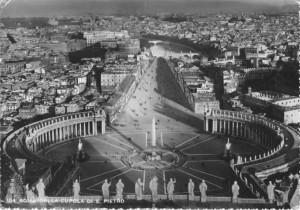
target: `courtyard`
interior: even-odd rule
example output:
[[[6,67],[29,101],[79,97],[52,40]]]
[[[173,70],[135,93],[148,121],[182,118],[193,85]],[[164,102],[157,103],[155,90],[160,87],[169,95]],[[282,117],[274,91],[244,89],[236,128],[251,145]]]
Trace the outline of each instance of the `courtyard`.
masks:
[[[164,61],[160,58],[154,60],[146,72],[129,102],[113,124],[107,126],[105,134],[82,138],[83,149],[89,156],[88,160],[80,163],[80,183],[82,195],[102,195],[101,186],[105,179],[111,182],[110,194],[115,196],[117,180],[122,179],[124,186],[124,194],[134,194],[134,185],[139,177],[144,183],[144,194],[150,194],[149,183],[153,176],[158,176],[158,194],[166,194],[166,186],[171,177],[176,179],[174,194],[187,194],[187,185],[190,178],[195,184],[195,195],[199,195],[199,185],[204,179],[208,186],[207,194],[211,196],[231,196],[231,185],[238,179],[230,167],[229,163],[222,158],[225,150],[225,145],[228,141],[227,137],[210,134],[203,132],[203,116],[197,115],[190,109],[183,94]],[[157,149],[162,151],[162,159],[166,164],[162,167],[147,167],[151,165],[156,165],[155,161],[151,164],[140,155],[145,151],[151,149],[152,121],[155,117]],[[68,155],[72,156],[77,153],[78,138],[49,148],[46,152],[47,156],[54,158],[63,158]],[[258,154],[264,151],[260,148],[241,139],[230,138],[231,150],[233,154]],[[238,181],[241,188],[240,197],[254,197],[244,184]],[[173,159],[177,159],[175,164],[167,164],[175,160]]]

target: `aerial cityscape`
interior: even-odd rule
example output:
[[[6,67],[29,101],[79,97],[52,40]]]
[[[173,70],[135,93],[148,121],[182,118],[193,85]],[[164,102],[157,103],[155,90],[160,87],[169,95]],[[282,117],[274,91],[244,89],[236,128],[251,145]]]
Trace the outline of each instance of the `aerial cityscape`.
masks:
[[[0,77],[1,195],[1,206],[9,208],[195,208],[215,209],[219,208],[246,209],[296,209],[300,207],[300,113],[299,64],[300,57],[299,2],[291,0],[265,0],[249,2],[238,0],[76,0],[0,0]]]

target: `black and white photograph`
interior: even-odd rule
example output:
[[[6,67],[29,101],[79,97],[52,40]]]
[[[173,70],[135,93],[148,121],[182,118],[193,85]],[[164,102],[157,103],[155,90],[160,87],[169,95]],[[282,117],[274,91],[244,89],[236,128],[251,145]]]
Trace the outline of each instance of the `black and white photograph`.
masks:
[[[0,0],[0,101],[1,173],[0,208],[45,209],[246,209],[300,209],[300,52],[300,0]]]

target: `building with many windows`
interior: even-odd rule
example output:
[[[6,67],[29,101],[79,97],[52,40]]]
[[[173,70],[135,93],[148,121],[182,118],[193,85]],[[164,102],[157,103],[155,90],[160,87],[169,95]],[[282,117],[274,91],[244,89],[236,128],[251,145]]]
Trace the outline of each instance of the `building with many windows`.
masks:
[[[213,93],[208,94],[208,93],[203,94],[199,93],[198,94],[194,94],[195,100],[195,108],[194,106],[195,113],[199,114],[203,114],[209,110],[219,110],[220,108],[220,104],[219,99],[218,101]]]
[[[116,40],[114,41],[121,40],[126,40],[124,39],[130,40],[130,35],[129,37],[128,31],[123,31],[123,30],[119,32],[105,31],[92,31],[84,32],[84,38],[86,38],[87,44],[87,46],[90,46],[95,44],[96,43],[111,41]]]
[[[0,63],[0,75],[5,76],[3,75],[13,74],[24,70],[25,68],[26,61],[22,59],[16,59],[12,60],[7,60],[2,63]]]
[[[36,112],[36,108],[31,104],[29,105],[25,105],[19,109],[19,117],[24,118],[24,119],[31,118],[37,115]]]
[[[300,97],[286,95],[284,94],[270,91],[252,92],[250,87],[248,93],[244,95],[244,104],[250,107],[257,112],[262,112],[266,113],[268,117],[275,119],[282,122],[286,124],[295,123],[299,123],[300,115]]]

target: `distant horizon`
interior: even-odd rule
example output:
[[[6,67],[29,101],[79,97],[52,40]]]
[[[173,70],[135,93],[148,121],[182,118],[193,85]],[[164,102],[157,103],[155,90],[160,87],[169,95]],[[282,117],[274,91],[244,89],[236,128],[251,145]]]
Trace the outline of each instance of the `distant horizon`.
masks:
[[[206,15],[209,14],[216,14],[221,12],[226,13],[262,12],[270,13],[287,12],[298,12],[298,5],[292,0],[251,0],[251,3],[244,0],[12,0],[6,7],[2,9],[2,17],[44,17],[67,16],[103,15],[135,15],[165,13],[198,14]]]

